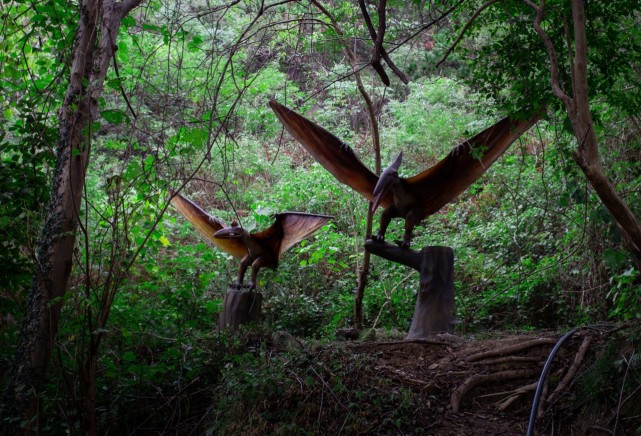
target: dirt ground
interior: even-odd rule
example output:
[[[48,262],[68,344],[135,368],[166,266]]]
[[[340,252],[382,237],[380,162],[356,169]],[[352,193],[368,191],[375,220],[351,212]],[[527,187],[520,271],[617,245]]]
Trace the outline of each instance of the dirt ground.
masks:
[[[350,343],[346,346],[356,352],[368,354],[376,361],[376,369],[398,384],[419,392],[426,403],[423,412],[430,423],[419,433],[439,435],[521,435],[526,434],[537,383],[549,354],[562,335],[556,333],[555,332],[507,335],[490,339],[462,338],[451,335],[440,335],[431,340]],[[592,330],[580,330],[565,342],[553,359],[537,411],[536,434],[622,434],[641,425],[639,417],[623,417],[621,399],[618,408],[588,419],[576,407],[575,381],[596,359],[598,352],[611,337],[607,332]],[[639,392],[633,390],[630,399]]]

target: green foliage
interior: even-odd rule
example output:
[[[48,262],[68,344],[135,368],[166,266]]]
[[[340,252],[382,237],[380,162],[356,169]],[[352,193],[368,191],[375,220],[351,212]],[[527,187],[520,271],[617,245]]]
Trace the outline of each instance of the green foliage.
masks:
[[[405,150],[409,150],[418,155],[439,155],[449,152],[452,146],[472,135],[483,127],[483,118],[487,118],[487,113],[481,115],[477,111],[478,106],[483,100],[472,93],[464,86],[450,79],[444,78],[429,78],[410,83],[409,88],[409,95],[402,101],[392,101],[389,106],[389,110],[393,118],[390,122],[398,128],[387,130],[385,135],[398,146]]]
[[[91,136],[92,155],[80,215],[82,224],[70,288],[65,301],[50,384],[43,398],[51,433],[81,432],[77,412],[55,418],[79,397],[83,361],[98,336],[98,412],[101,432],[130,434],[154,427],[189,433],[204,417],[210,433],[409,433],[416,430],[418,397],[406,388],[390,392],[369,361],[333,344],[280,354],[274,350],[270,331],[282,330],[304,339],[331,340],[339,329],[351,326],[355,290],[362,260],[367,201],[337,181],[286,134],[267,104],[272,98],[292,106],[349,143],[367,165],[373,165],[369,118],[342,52],[339,36],[322,15],[291,25],[310,10],[296,1],[265,10],[256,27],[245,29],[258,11],[252,2],[226,10],[199,1],[181,8],[153,1],[142,14],[126,17],[117,39],[116,70],[110,69]],[[616,227],[573,164],[564,119],[551,119],[523,137],[470,189],[416,229],[412,248],[444,244],[454,248],[457,316],[463,333],[494,329],[552,328],[595,321],[631,319],[641,314],[639,267],[622,248]],[[454,53],[442,75],[436,75],[432,66],[455,35],[445,22],[441,32],[425,34],[391,53],[398,65],[414,79],[409,86],[382,87],[370,68],[362,70],[365,86],[381,109],[380,126],[384,164],[402,150],[406,158],[400,173],[408,177],[436,162],[454,146],[505,114],[550,99],[548,58],[531,26],[532,12],[520,3],[498,2],[480,16],[462,52]],[[57,111],[63,101],[77,10],[69,4],[12,2],[3,18],[0,42],[0,232],[1,363],[4,368],[17,341],[17,332],[34,266],[34,246],[48,199],[58,133]],[[587,2],[590,16],[590,76],[605,164],[637,215],[641,212],[641,143],[633,114],[638,114],[638,84],[633,68],[638,62],[639,31],[632,24],[634,5],[620,2]],[[183,192],[212,214],[228,222],[239,218],[247,230],[261,230],[273,223],[271,214],[288,210],[333,215],[332,222],[285,254],[277,271],[261,270],[258,286],[265,296],[263,328],[243,328],[236,336],[212,333],[227,285],[235,279],[238,261],[207,244],[167,202],[168,191],[185,184]],[[374,257],[364,298],[364,325],[390,331],[408,331],[414,308],[418,274]],[[331,9],[364,60],[370,56],[366,30],[352,24],[361,13],[355,4],[341,3]],[[613,352],[607,363],[595,363],[593,382],[586,381],[586,393],[621,382],[621,357]],[[402,38],[415,31],[418,2],[408,5],[391,1],[396,17],[385,38]],[[567,5],[552,1],[544,23],[558,47],[565,47],[561,24]],[[389,226],[388,240],[399,239],[404,227],[398,219]]]
[[[349,433],[366,432],[370,433],[411,432],[421,423],[421,415],[414,413],[423,401],[411,390],[403,388],[391,391],[385,388],[389,381],[378,376],[370,360],[337,347],[316,347],[309,351],[302,350],[284,354],[273,354],[261,344],[254,352],[229,357],[222,373],[222,380],[215,393],[216,409],[226,411],[210,415],[208,434],[248,432],[301,434],[322,432],[337,433],[343,431]]]
[[[472,42],[463,48],[471,74],[466,78],[483,92],[496,98],[497,102],[511,111],[521,111],[525,108],[537,107],[543,103],[557,107],[560,103],[552,94],[550,83],[550,63],[546,49],[532,24],[537,13],[523,2],[499,2],[483,12],[475,22],[471,30]],[[586,2],[586,22],[588,54],[588,79],[591,98],[601,100],[630,114],[638,113],[641,102],[637,80],[630,80],[637,75],[632,66],[638,63],[641,45],[641,34],[634,23],[638,14],[641,10],[638,2],[623,0],[609,2]],[[573,44],[568,47],[565,27],[572,27],[570,2],[554,2],[545,4],[545,13],[541,24],[554,46],[558,59],[560,87],[570,94],[572,89],[569,65],[572,58]],[[599,112],[592,112],[598,121]]]
[[[638,327],[632,329],[631,335],[624,337],[614,337],[598,351],[596,357],[579,377],[577,381],[577,395],[572,405],[575,410],[580,407],[584,408],[586,416],[585,422],[598,423],[605,417],[610,416],[611,410],[616,410],[617,415],[636,417],[641,413],[641,406],[638,401],[627,401],[635,398],[635,394],[641,381],[641,356],[638,352],[639,342],[639,334]],[[638,420],[632,419],[618,421],[620,432],[632,434],[638,430]]]

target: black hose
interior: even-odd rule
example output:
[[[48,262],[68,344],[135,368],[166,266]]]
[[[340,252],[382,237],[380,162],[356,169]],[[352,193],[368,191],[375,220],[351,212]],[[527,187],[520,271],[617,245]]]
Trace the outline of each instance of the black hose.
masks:
[[[554,357],[564,342],[568,339],[575,333],[581,329],[580,326],[569,331],[563,336],[560,339],[555,345],[547,359],[544,366],[536,388],[535,394],[529,420],[526,436],[532,436],[533,434],[538,406],[544,385]]]
[[[551,364],[556,354],[565,341],[568,339],[578,331],[582,329],[595,329],[605,326],[609,324],[596,324],[587,326],[574,328],[561,337],[552,350],[546,361],[537,385],[529,420],[526,436],[532,436],[533,434],[537,411],[544,384],[550,369]]]

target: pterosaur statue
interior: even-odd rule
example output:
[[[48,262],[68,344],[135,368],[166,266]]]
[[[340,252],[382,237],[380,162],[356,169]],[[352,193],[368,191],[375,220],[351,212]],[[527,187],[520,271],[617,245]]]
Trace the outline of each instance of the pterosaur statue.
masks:
[[[267,268],[276,269],[283,253],[300,241],[309,236],[329,221],[332,217],[324,215],[319,215],[296,212],[287,212],[275,214],[275,222],[268,228],[262,231],[251,234],[235,222],[229,227],[221,220],[210,215],[193,202],[177,193],[172,193],[171,204],[204,236],[216,246],[240,260],[236,288],[241,289],[246,270],[251,264],[252,272],[248,286],[250,290],[255,289],[257,274],[261,268]]]
[[[403,178],[397,174],[402,161],[402,152],[378,177],[364,165],[349,146],[325,129],[294,111],[274,101],[270,101],[270,105],[285,128],[318,162],[341,182],[351,187],[373,203],[373,213],[380,205],[385,209],[381,216],[378,232],[371,239],[382,242],[391,219],[398,217],[405,219],[405,231],[400,246],[409,247],[414,227],[424,218],[435,213],[465,190],[484,173],[507,148],[539,119],[540,115],[535,115],[523,121],[507,117],[455,147],[446,157],[433,166],[410,178]]]

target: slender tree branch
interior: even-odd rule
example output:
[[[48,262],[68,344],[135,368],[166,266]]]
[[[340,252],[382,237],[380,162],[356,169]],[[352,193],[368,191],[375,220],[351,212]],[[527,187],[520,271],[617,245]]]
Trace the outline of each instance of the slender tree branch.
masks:
[[[570,113],[574,113],[575,107],[573,100],[563,90],[560,84],[559,75],[558,57],[553,43],[551,39],[541,27],[541,22],[543,18],[545,10],[545,0],[542,0],[540,6],[538,6],[529,0],[523,0],[525,4],[534,9],[537,15],[533,23],[533,27],[541,39],[546,48],[550,62],[551,78],[551,84],[554,95],[562,101]]]
[[[115,6],[118,13],[118,21],[120,21],[133,9],[141,4],[143,0],[125,0],[118,3],[117,2]]]
[[[121,94],[123,97],[129,110],[134,118],[135,119],[137,119],[137,115],[134,110],[130,102],[126,92],[122,84],[121,78],[118,67],[118,63],[114,52],[113,59],[114,70],[118,80],[119,78],[118,83]]]
[[[372,66],[379,75],[381,79],[386,86],[390,86],[390,80],[381,63],[381,56],[383,49],[383,42],[386,29],[386,0],[379,0],[379,4],[377,9],[378,19],[378,32],[375,39],[374,50],[371,61]]]
[[[459,2],[443,13],[436,19],[419,27],[415,32],[401,41],[394,47],[389,51],[390,53],[407,43],[409,41],[413,39],[424,31],[437,24],[448,16],[458,7],[463,4],[465,0],[460,0]]]
[[[462,39],[465,33],[479,15],[486,9],[493,4],[502,0],[488,0],[485,4],[481,5],[468,21],[463,28],[456,39],[450,46],[440,61],[437,62],[436,67],[439,67],[447,59],[449,55],[459,43]]]
[[[370,120],[372,133],[372,141],[375,157],[375,173],[380,174],[381,168],[380,145],[380,138],[376,110],[371,98],[366,90],[359,73],[357,69],[357,62],[355,54],[350,48],[348,41],[340,27],[331,13],[320,4],[318,0],[310,0],[330,21],[336,32],[340,35],[343,40],[343,49],[352,69],[357,86],[365,102]],[[362,300],[365,287],[367,283],[370,261],[370,255],[368,251],[364,251],[363,262],[361,272],[359,276],[354,309],[354,322],[358,328],[362,323]],[[372,232],[373,215],[372,210],[372,202],[369,202],[366,223],[366,235],[370,235]]]
[[[387,75],[380,65],[380,58],[382,57],[390,68],[404,84],[409,84],[409,78],[394,64],[382,43],[383,43],[383,38],[381,37],[380,47],[376,46],[372,61],[372,66],[376,69],[374,64],[378,62],[379,67],[383,74],[381,78],[385,84],[384,77],[387,77]],[[377,45],[380,34],[380,29],[378,36],[374,27],[366,7],[364,0],[359,0],[359,5],[371,38]],[[383,33],[385,30],[385,17],[381,18],[379,13],[379,29],[381,26],[381,22],[383,25]],[[381,75],[378,69],[377,72]]]

